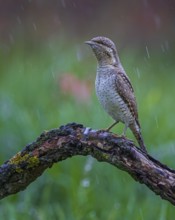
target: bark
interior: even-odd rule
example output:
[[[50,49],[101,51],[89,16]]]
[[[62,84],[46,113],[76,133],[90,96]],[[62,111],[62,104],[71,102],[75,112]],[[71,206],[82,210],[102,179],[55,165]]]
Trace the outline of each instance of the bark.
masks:
[[[10,159],[0,166],[0,199],[23,190],[32,182],[43,173],[46,169],[51,167],[55,163],[77,155],[81,155],[85,156],[90,155],[100,161],[106,162],[120,169],[125,171],[133,177],[137,181],[144,184],[163,199],[167,200],[175,206],[175,171],[169,168],[141,150],[141,149],[135,146],[133,142],[123,137],[119,137],[109,132],[103,131],[92,130],[81,125],[80,124],[72,123],[53,130],[43,132],[34,142],[26,146],[23,150],[19,152]]]

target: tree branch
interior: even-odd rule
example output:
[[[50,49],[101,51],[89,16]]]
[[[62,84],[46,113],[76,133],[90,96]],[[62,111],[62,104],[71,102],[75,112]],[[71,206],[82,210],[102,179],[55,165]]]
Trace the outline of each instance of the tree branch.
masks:
[[[62,126],[58,129],[51,130],[43,133],[38,137],[36,141],[28,145],[20,152],[4,163],[0,168],[0,199],[12,194],[14,194],[24,189],[39,176],[44,172],[44,170],[50,167],[55,163],[76,155],[84,155],[82,156],[90,155],[99,161],[103,161],[111,164],[122,170],[126,171],[128,173],[136,180],[150,188],[154,192],[170,202],[175,206],[175,171],[169,168],[150,156],[145,154],[141,149],[136,147],[131,141],[125,138],[117,136],[111,133],[104,131],[98,131],[83,127],[83,125],[73,123]]]

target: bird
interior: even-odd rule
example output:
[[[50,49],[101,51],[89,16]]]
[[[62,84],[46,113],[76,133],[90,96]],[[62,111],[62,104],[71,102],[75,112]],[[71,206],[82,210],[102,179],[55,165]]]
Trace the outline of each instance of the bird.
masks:
[[[106,112],[113,118],[114,122],[111,126],[106,129],[106,131],[110,131],[118,122],[122,122],[124,125],[123,136],[126,137],[126,132],[129,127],[138,142],[141,149],[145,152],[147,152],[141,132],[141,128],[138,117],[138,113],[136,99],[134,94],[134,90],[129,78],[124,69],[120,61],[116,47],[113,41],[106,37],[102,36],[97,36],[88,41],[84,42],[91,47],[94,54],[97,60],[97,67],[95,83],[95,88],[97,97],[100,103]]]

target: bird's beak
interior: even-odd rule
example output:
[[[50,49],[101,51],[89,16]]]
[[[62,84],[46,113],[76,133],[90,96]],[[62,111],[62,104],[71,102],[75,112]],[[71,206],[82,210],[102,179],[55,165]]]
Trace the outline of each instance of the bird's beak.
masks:
[[[85,44],[87,44],[91,46],[92,45],[94,45],[94,42],[92,41],[85,41]]]

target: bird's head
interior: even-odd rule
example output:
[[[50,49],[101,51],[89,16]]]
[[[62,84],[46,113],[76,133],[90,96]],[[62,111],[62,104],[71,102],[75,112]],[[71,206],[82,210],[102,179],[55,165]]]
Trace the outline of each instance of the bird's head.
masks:
[[[120,61],[119,60],[116,48],[114,43],[108,38],[100,36],[96,37],[95,37],[90,40],[85,42],[86,44],[90,45],[98,61],[99,65],[111,65],[115,66],[119,64]]]

